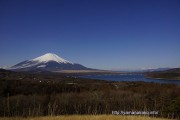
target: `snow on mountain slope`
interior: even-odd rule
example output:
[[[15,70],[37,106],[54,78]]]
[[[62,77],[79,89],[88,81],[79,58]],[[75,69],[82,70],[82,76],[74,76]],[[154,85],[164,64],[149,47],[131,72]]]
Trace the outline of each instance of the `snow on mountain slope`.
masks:
[[[14,70],[29,71],[39,69],[49,71],[66,70],[85,70],[90,69],[80,64],[73,63],[62,58],[55,54],[51,53],[46,53],[48,54],[45,54],[39,57],[29,60],[24,61],[17,64],[9,68],[10,70]]]
[[[24,61],[17,64],[7,69],[19,69],[31,67],[38,65],[38,63],[37,62],[33,62],[26,60],[28,61]]]
[[[59,63],[66,63],[64,64],[68,63],[73,64],[73,63],[66,60],[62,58],[55,54],[51,53],[47,53],[47,54],[41,56],[31,60],[32,61],[45,62],[45,63],[51,61],[55,61]]]

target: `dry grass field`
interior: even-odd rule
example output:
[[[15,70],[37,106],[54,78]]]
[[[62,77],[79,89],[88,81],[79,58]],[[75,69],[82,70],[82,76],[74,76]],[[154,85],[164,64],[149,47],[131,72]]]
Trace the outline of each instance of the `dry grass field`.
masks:
[[[18,117],[4,117],[6,118],[1,117],[0,120],[169,120],[171,119],[159,118],[148,117],[142,116],[129,116],[113,115],[64,115],[62,116],[54,116],[38,117],[30,117],[26,118]]]

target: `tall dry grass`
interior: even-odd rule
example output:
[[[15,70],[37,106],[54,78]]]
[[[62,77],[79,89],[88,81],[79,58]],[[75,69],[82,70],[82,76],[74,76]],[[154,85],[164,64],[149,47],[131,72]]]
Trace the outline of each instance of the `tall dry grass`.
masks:
[[[0,120],[171,120],[169,119],[161,118],[157,118],[142,116],[129,116],[113,115],[63,115],[61,116],[54,116],[38,117],[30,117],[26,118],[18,117],[1,117]]]

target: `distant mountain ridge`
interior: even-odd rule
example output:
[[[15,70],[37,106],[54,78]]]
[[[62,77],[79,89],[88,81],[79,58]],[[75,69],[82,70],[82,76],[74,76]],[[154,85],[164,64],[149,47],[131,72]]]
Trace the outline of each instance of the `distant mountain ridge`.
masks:
[[[24,61],[17,64],[9,68],[9,70],[20,71],[30,71],[34,70],[33,71],[38,69],[39,70],[48,71],[52,71],[69,70],[90,70],[90,68],[88,68],[80,64],[74,63],[64,59],[53,53],[49,53],[45,54],[39,57],[29,60]]]
[[[176,80],[180,80],[180,68],[174,68],[170,69],[162,71],[155,71],[147,73],[147,77],[155,78],[162,79],[169,79]]]
[[[180,68],[172,68],[174,69],[170,69],[163,72],[169,72],[180,73]]]

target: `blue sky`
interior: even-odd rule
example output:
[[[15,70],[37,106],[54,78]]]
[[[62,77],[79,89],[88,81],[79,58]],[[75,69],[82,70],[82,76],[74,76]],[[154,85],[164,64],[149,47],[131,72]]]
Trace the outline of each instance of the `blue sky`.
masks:
[[[34,58],[49,52],[54,53],[70,61],[83,64],[88,67],[102,69],[111,69],[115,70],[148,68],[171,67],[180,67],[180,0],[0,0],[0,66],[13,65],[21,61]]]

